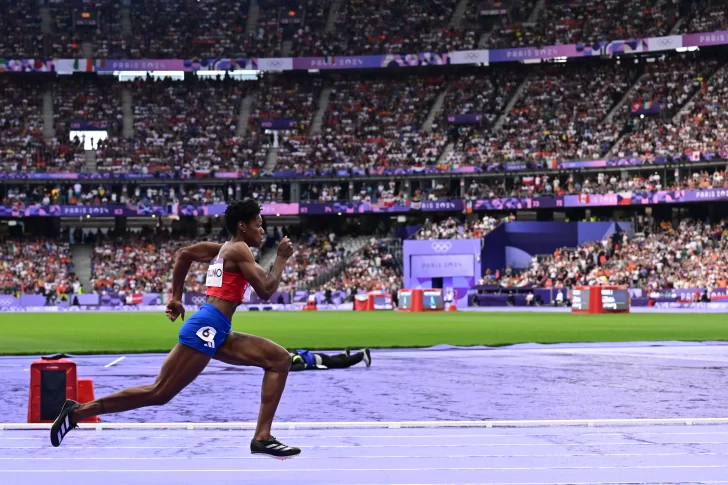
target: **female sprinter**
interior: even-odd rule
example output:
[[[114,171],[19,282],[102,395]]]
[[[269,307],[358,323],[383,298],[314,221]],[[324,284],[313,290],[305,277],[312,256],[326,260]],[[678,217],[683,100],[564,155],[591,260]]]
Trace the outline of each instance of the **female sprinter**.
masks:
[[[264,237],[260,206],[255,200],[247,199],[230,203],[225,212],[225,225],[232,238],[224,244],[202,242],[182,249],[177,253],[173,270],[172,297],[167,306],[166,315],[174,322],[180,314],[184,322],[185,310],[181,302],[184,282],[192,262],[208,262],[206,301],[198,311],[182,325],[179,334],[179,342],[168,355],[155,382],[150,385],[129,388],[86,404],[67,400],[51,429],[50,438],[53,446],[59,446],[66,434],[80,422],[93,416],[127,411],[144,407],[164,405],[200,375],[212,358],[229,364],[255,366],[264,369],[261,403],[255,434],[251,442],[251,452],[281,458],[291,457],[300,453],[300,449],[286,446],[271,436],[271,425],[285,386],[291,360],[285,349],[267,339],[231,331],[231,319],[249,284],[263,300],[268,300],[277,290],[287,261],[293,254],[293,245],[287,237],[278,246],[276,259],[268,275],[255,261],[250,247],[260,247]]]

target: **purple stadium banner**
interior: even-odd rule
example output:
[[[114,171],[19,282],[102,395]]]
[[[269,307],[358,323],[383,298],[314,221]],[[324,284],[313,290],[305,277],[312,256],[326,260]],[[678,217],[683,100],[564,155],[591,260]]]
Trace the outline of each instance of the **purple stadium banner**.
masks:
[[[448,123],[458,125],[479,124],[482,120],[482,114],[478,113],[471,114],[459,114],[449,115],[447,118]]]
[[[427,255],[412,255],[410,265],[410,276],[416,278],[450,277],[467,276],[474,276],[473,271],[475,254],[429,254]]]
[[[468,203],[468,208],[472,208],[473,211],[492,210],[512,210],[531,209],[558,208],[564,206],[564,201],[562,197],[554,196],[543,196],[535,198],[500,198],[472,201]]]
[[[108,121],[94,121],[74,120],[70,122],[70,130],[87,131],[106,131],[109,127]]]
[[[185,71],[184,60],[180,59],[108,59],[106,60],[96,60],[94,67],[95,72],[133,71]]]
[[[457,306],[462,307],[467,306],[468,296],[468,290],[477,284],[477,278],[482,275],[480,258],[481,254],[481,239],[452,239],[448,240],[410,240],[404,241],[403,249],[404,271],[403,279],[404,288],[433,288],[433,278],[441,278],[443,290],[452,289],[457,293]],[[420,267],[420,263],[430,258],[438,263],[424,269]]]
[[[294,128],[296,125],[296,120],[290,119],[260,119],[260,127],[265,129],[278,130],[288,130]]]
[[[449,55],[446,53],[438,53],[428,52],[426,53],[399,54],[356,56],[341,56],[309,57],[293,58],[292,66],[294,70],[331,69],[349,69],[372,68],[405,67],[409,67],[433,65],[444,65],[449,64]]]
[[[479,11],[479,15],[482,16],[507,15],[508,11],[507,9],[497,9],[481,8]]]
[[[179,215],[223,215],[228,205],[224,203],[213,204],[202,206],[184,206],[179,207]],[[299,215],[299,203],[273,203],[261,202],[262,215]]]
[[[728,31],[719,31],[715,32],[705,33],[685,34],[682,36],[683,47],[693,46],[697,46],[701,47],[704,46],[723,45],[728,44]]]
[[[719,201],[728,201],[728,188],[721,189],[679,190],[636,193],[627,192],[610,194],[589,194],[558,196],[544,196],[532,198],[500,198],[480,200],[445,200],[412,202],[408,205],[386,203],[380,204],[349,202],[309,203],[261,203],[262,215],[269,216],[307,214],[328,214],[405,213],[413,211],[434,212],[464,212],[545,209],[567,207],[595,207],[599,206],[644,205]],[[92,206],[30,205],[0,206],[0,217],[47,216],[64,216],[68,217],[161,216],[175,215],[194,216],[223,215],[226,207],[225,203],[200,206],[170,204],[166,206],[140,204]]]
[[[391,212],[392,213],[407,212],[410,210],[410,206],[396,205],[387,206],[368,203],[346,202],[332,202],[328,203],[300,203],[299,208],[300,214],[343,214]]]
[[[404,54],[315,57],[283,58],[175,59],[0,59],[0,72],[56,72],[67,75],[77,72],[150,71],[182,71],[193,72],[203,70],[266,70],[273,71],[331,69],[388,68],[456,64],[477,64],[546,59],[561,57],[574,58],[594,56],[670,51],[684,47],[724,45],[728,44],[728,31],[708,32],[626,40],[601,41],[589,44],[568,44],[551,46],[507,48],[503,49],[456,51],[445,53],[431,52]]]
[[[0,58],[0,73],[7,72],[12,72],[16,73],[25,72],[55,72],[54,60],[32,59],[6,59]]]

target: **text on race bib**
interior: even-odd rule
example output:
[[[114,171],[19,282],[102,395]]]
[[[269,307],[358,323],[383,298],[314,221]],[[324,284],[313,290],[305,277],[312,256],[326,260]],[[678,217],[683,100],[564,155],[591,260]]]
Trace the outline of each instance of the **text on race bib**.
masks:
[[[206,280],[206,287],[222,287],[223,283],[223,258],[218,258],[212,260],[208,268]]]

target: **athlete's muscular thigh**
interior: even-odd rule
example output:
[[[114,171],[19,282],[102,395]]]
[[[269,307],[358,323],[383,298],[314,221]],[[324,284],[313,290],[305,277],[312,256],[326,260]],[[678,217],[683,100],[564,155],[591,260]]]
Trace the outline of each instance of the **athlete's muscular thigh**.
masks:
[[[216,353],[213,358],[217,360],[228,364],[235,365],[254,366],[264,368],[270,368],[280,364],[283,359],[290,360],[288,352],[281,346],[265,338],[238,332],[231,332]]]

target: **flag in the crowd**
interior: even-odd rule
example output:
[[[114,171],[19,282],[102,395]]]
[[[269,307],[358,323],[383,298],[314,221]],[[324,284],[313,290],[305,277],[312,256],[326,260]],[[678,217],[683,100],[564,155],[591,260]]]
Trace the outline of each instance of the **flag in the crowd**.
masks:
[[[661,110],[661,103],[651,100],[641,99],[636,101],[631,104],[631,110],[632,114],[659,114]]]
[[[95,72],[95,64],[94,60],[89,58],[83,59],[75,58],[73,65],[73,72]],[[106,62],[102,60],[100,61],[103,65]]]
[[[589,204],[590,200],[590,198],[589,194],[585,194],[583,193],[578,195],[578,200],[580,204]]]
[[[688,157],[690,161],[700,161],[701,157],[701,152],[697,150],[693,150],[688,152]]]

